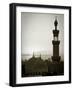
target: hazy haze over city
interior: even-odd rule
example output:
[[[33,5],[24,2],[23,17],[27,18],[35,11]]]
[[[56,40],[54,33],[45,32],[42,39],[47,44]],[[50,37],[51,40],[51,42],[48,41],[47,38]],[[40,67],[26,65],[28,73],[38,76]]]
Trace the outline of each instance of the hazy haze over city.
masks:
[[[21,15],[21,53],[22,55],[27,54],[33,54],[34,51],[34,54],[45,55],[52,56],[53,54],[53,44],[52,46],[53,35],[52,31],[55,27],[54,26],[55,17],[57,17],[58,23],[58,27],[57,27],[60,32],[59,33],[59,38],[60,42],[59,49],[60,47],[59,54],[63,60],[64,56],[64,15],[62,14],[58,14],[42,13],[34,13],[26,12],[22,12]]]

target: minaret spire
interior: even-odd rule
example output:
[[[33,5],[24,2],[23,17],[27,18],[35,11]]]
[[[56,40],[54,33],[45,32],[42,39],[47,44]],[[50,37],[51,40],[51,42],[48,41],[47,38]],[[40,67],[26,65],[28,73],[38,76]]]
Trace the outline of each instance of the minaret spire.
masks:
[[[54,23],[55,29],[56,30],[57,30],[58,20],[57,22],[57,17],[56,15]]]

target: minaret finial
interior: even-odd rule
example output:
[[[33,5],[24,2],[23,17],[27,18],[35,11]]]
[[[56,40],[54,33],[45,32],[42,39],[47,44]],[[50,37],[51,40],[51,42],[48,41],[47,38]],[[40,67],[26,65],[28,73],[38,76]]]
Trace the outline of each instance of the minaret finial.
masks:
[[[54,20],[55,30],[57,30],[58,21],[57,20],[57,16],[55,16],[55,22]]]

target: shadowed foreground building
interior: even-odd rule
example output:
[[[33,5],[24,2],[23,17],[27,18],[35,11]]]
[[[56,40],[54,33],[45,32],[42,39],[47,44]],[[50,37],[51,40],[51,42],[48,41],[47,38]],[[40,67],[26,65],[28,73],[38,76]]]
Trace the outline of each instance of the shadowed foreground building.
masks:
[[[62,75],[64,74],[64,62],[62,61],[58,62],[60,63],[55,63],[51,61],[47,60],[49,59],[46,60],[40,59],[40,57],[35,58],[37,57],[32,58],[34,57],[30,58],[29,60],[23,61],[22,62],[22,72],[21,76],[24,77],[38,76],[49,76]]]

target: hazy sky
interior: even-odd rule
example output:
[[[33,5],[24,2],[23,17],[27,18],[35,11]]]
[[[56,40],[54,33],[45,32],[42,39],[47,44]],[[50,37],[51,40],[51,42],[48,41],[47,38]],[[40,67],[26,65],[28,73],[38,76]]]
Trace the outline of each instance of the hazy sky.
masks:
[[[52,31],[55,27],[54,26],[54,21],[56,16],[57,16],[58,24],[58,30],[61,32],[59,32],[60,48],[60,55],[63,56],[64,52],[64,15],[62,14],[57,14],[41,13],[34,13],[26,12],[22,12],[21,15],[21,31],[22,31],[21,35],[22,33],[21,37],[22,41],[21,39],[21,53],[24,54],[32,54],[34,52],[41,52],[39,53],[44,54],[53,55],[53,44],[52,46],[53,35]]]

